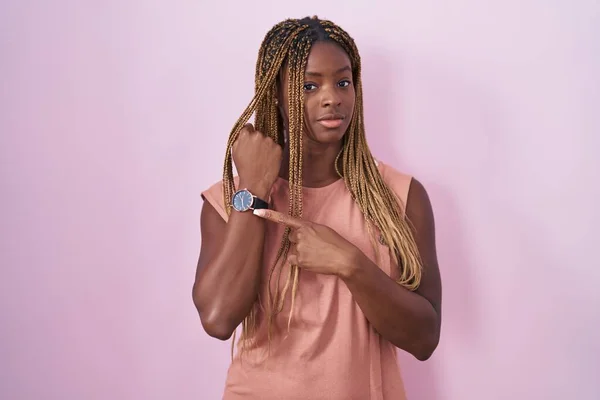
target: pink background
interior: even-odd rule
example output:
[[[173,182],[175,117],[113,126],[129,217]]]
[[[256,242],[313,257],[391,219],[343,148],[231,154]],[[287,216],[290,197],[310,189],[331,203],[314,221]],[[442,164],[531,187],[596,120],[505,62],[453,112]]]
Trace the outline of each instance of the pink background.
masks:
[[[190,296],[199,244],[200,190],[220,179],[225,142],[230,128],[251,98],[255,57],[264,34],[278,20],[315,14],[335,20],[353,35],[363,55],[367,130],[373,151],[379,158],[419,178],[429,190],[437,217],[439,250],[444,286],[444,319],[441,345],[432,359],[422,364],[401,356],[411,399],[439,400],[548,399],[600,399],[600,316],[598,230],[600,103],[600,8],[597,1],[504,0],[406,1],[301,2],[105,1],[57,1],[7,0],[0,3],[0,234],[0,399],[140,399],[220,399],[231,345],[211,339],[202,330]]]

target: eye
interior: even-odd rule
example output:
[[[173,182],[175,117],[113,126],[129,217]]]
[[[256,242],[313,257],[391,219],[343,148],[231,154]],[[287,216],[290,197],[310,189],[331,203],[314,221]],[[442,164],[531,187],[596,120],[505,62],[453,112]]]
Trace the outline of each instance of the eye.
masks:
[[[311,83],[307,83],[305,84],[304,85],[304,90],[307,91],[311,91],[316,89],[316,85],[315,85]]]
[[[343,88],[348,87],[352,84],[351,83],[349,80],[343,80],[339,82],[338,85]]]

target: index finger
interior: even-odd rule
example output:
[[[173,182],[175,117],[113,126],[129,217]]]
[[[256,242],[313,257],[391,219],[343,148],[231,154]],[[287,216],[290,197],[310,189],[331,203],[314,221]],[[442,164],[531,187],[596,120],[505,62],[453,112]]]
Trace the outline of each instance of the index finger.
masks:
[[[279,212],[273,210],[261,209],[256,209],[252,213],[260,217],[277,223],[285,225],[294,229],[298,229],[304,225],[304,222],[301,220]]]

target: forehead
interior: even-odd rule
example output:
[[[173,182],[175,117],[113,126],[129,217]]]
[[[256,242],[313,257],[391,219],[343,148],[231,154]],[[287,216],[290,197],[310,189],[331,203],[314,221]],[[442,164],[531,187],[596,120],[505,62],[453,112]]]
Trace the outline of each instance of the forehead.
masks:
[[[351,67],[350,59],[347,54],[339,45],[334,42],[328,41],[321,41],[313,44],[307,61],[306,72],[313,72],[323,74],[333,73],[334,71],[338,71],[342,68],[347,67]]]

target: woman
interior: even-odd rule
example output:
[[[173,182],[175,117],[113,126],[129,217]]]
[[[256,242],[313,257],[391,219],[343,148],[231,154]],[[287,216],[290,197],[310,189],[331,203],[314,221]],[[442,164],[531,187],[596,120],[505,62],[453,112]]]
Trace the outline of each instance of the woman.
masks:
[[[395,348],[401,348],[420,360],[427,360],[438,345],[441,322],[441,285],[436,255],[433,212],[426,191],[418,181],[374,160],[365,141],[359,55],[353,39],[333,22],[312,18],[283,20],[268,32],[261,46],[256,67],[256,95],[231,132],[227,148],[223,180],[204,192],[201,217],[202,244],[192,296],[207,334],[225,341],[242,325],[238,347],[228,373],[224,399],[329,399],[405,399]],[[255,112],[255,126],[246,123]],[[233,177],[232,160],[239,176]]]

